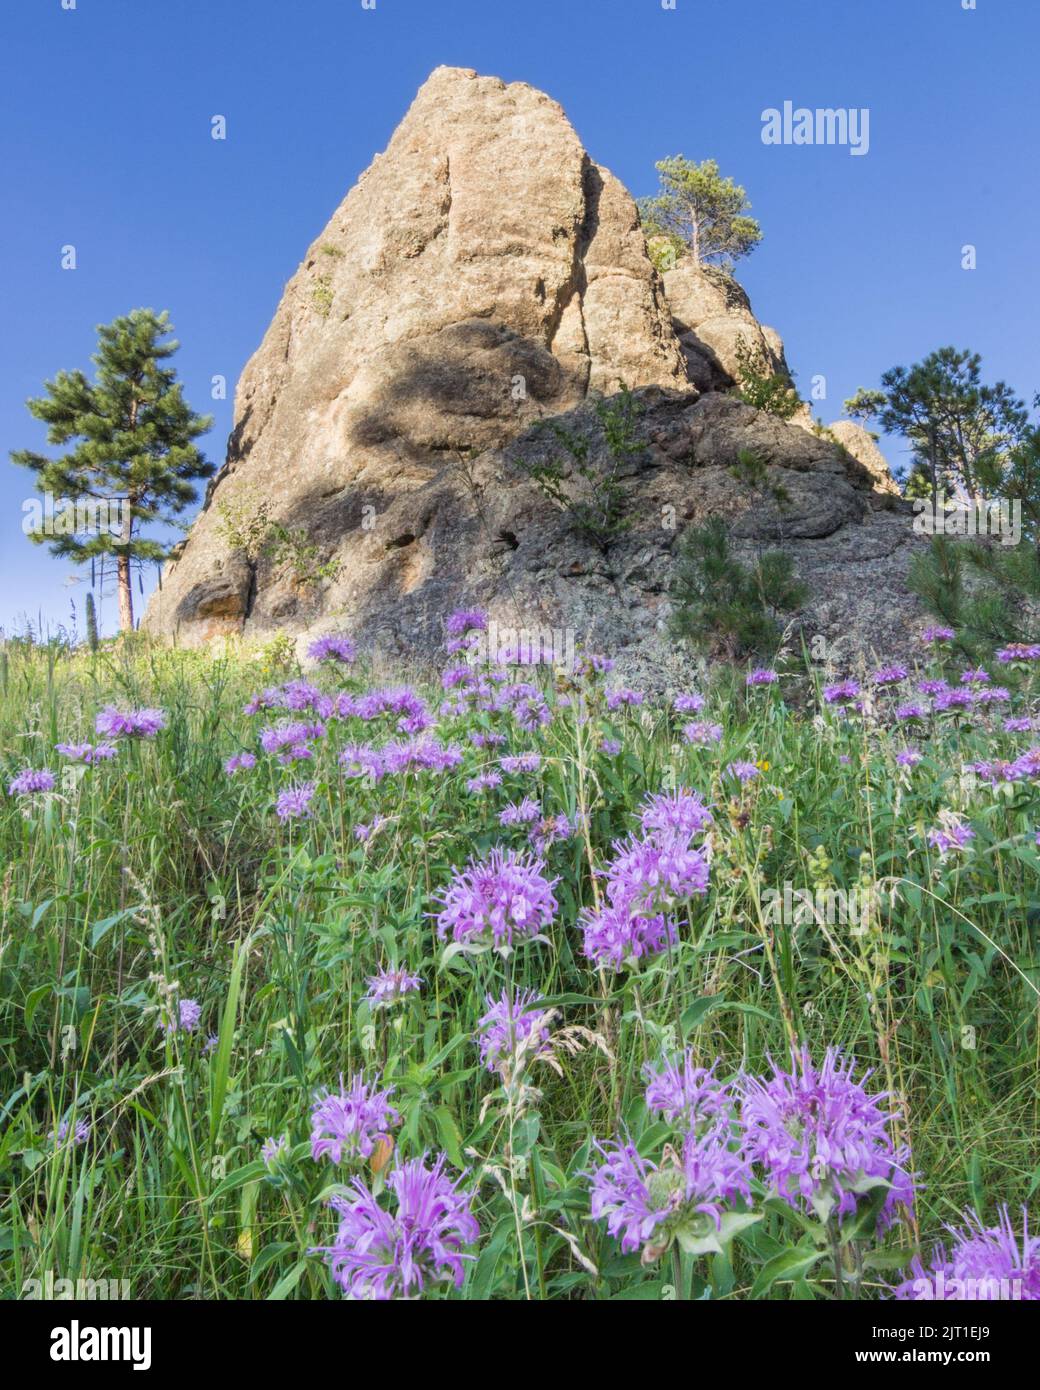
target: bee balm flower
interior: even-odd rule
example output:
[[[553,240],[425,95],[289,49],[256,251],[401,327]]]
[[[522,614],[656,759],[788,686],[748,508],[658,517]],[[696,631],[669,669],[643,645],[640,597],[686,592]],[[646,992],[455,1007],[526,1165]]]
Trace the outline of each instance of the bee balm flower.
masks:
[[[315,1099],[311,1113],[311,1149],[314,1162],[327,1155],[336,1164],[358,1157],[367,1158],[373,1153],[377,1141],[390,1143],[390,1127],[400,1123],[400,1115],[390,1102],[394,1087],[378,1090],[378,1078],[369,1086],[360,1074],[353,1077],[348,1088],[341,1079],[339,1093],[325,1091]]]
[[[425,1155],[403,1164],[388,1175],[387,1185],[396,1206],[393,1213],[384,1209],[361,1179],[355,1179],[349,1196],[333,1198],[331,1205],[341,1216],[335,1242],[319,1251],[327,1255],[331,1273],[349,1299],[385,1301],[397,1298],[414,1298],[439,1285],[462,1286],[465,1260],[473,1258],[462,1249],[479,1238],[479,1227],[466,1197],[444,1173],[445,1157],[441,1155],[427,1168]]]
[[[793,1057],[790,1072],[774,1064],[772,1078],[749,1077],[744,1080],[741,1116],[745,1153],[765,1170],[777,1195],[792,1207],[813,1211],[822,1220],[854,1212],[862,1195],[880,1179],[892,1184],[882,1212],[885,1221],[896,1203],[913,1204],[913,1181],[905,1171],[906,1151],[896,1148],[891,1129],[893,1114],[884,1108],[886,1094],[870,1094],[864,1086],[871,1073],[856,1081],[853,1064],[832,1046],[819,1066],[812,1062],[807,1047]]]
[[[449,936],[458,943],[490,945],[504,953],[512,948],[516,939],[530,938],[543,932],[553,921],[558,905],[552,890],[558,879],[546,879],[543,861],[528,854],[494,848],[484,861],[472,859],[464,869],[457,870],[448,886],[438,896],[442,908],[437,916],[438,934],[442,940]]]

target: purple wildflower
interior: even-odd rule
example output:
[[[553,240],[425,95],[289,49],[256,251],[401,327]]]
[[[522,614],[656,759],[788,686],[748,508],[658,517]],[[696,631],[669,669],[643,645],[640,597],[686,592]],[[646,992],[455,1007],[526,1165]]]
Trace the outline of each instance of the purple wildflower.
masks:
[[[812,1062],[807,1047],[792,1057],[791,1071],[785,1071],[769,1059],[774,1072],[771,1078],[746,1077],[741,1084],[743,1095],[741,1116],[746,1154],[764,1169],[776,1194],[791,1207],[814,1212],[823,1221],[834,1211],[839,1219],[855,1210],[859,1199],[879,1179],[892,1184],[883,1208],[882,1222],[887,1222],[896,1203],[913,1204],[913,1182],[905,1170],[907,1151],[896,1147],[891,1130],[893,1114],[882,1107],[887,1094],[871,1094],[864,1088],[872,1073],[868,1070],[861,1080],[854,1079],[855,1064],[830,1046],[819,1068]]]
[[[345,664],[351,664],[356,659],[356,645],[348,636],[330,634],[317,639],[309,646],[307,654],[310,659],[317,662],[333,661]]]
[[[353,833],[356,840],[361,843],[367,843],[376,832],[387,822],[387,818],[377,814],[370,823],[357,823],[353,828]]]
[[[322,722],[312,723],[296,721],[291,723],[265,728],[260,735],[260,743],[263,751],[269,754],[283,753],[282,762],[312,757],[311,750],[306,746],[310,741],[326,736],[326,727]],[[282,752],[288,748],[288,757]]]
[[[1009,1300],[1040,1301],[1040,1237],[1030,1235],[1028,1212],[1023,1208],[1021,1238],[1014,1229],[1006,1207],[1001,1207],[996,1225],[985,1227],[977,1213],[970,1211],[965,1214],[965,1228],[946,1227],[954,1241],[948,1254],[944,1246],[936,1246],[928,1269],[917,1256],[910,1266],[910,1275],[896,1288],[894,1296],[902,1300],[926,1299],[930,1301],[1000,1301]]]
[[[525,797],[521,802],[508,804],[499,814],[499,823],[504,827],[533,823],[543,815],[540,806],[531,797]]]
[[[683,726],[682,732],[685,741],[695,746],[703,747],[720,742],[724,733],[721,725],[707,721],[693,721]]]
[[[526,1061],[551,1056],[549,1012],[536,1007],[541,1000],[535,992],[517,990],[511,995],[505,991],[496,999],[489,994],[485,997],[488,1009],[478,1022],[478,1039],[481,1061],[489,1072],[501,1071],[508,1080]]]
[[[708,892],[709,864],[705,853],[687,843],[688,836],[671,833],[655,833],[643,839],[634,838],[614,844],[615,857],[607,869],[607,895],[613,906],[623,906],[647,915],[674,907],[677,903]]]
[[[249,752],[242,752],[227,759],[224,765],[225,774],[231,776],[240,771],[254,769],[257,762],[256,756]]]
[[[442,940],[450,934],[454,942],[489,945],[504,953],[512,948],[515,938],[525,939],[539,934],[550,926],[558,907],[552,888],[558,880],[546,878],[543,861],[530,855],[496,847],[484,861],[472,859],[464,869],[456,870],[449,885],[437,895],[442,908],[437,916],[438,934]]]
[[[616,663],[613,659],[601,654],[584,654],[575,660],[575,675],[580,679],[594,679],[600,676],[608,674],[614,669]]]
[[[681,693],[676,695],[673,700],[672,705],[674,711],[681,714],[690,713],[697,713],[704,708],[706,702],[703,696],[695,692],[690,693]]]
[[[117,749],[115,745],[107,742],[94,745],[87,742],[77,744],[61,743],[55,745],[55,750],[61,755],[72,761],[90,765],[109,760],[117,756]]]
[[[444,1173],[445,1156],[440,1155],[429,1169],[424,1156],[401,1165],[391,1173],[386,1184],[396,1200],[396,1214],[385,1211],[361,1179],[354,1179],[351,1195],[333,1198],[331,1204],[341,1217],[334,1243],[320,1252],[328,1255],[331,1273],[350,1299],[383,1301],[421,1295],[428,1287],[449,1283],[461,1288],[464,1275],[464,1247],[478,1240],[480,1230],[466,1197]]]
[[[56,780],[54,774],[46,769],[25,769],[12,779],[8,787],[8,793],[12,796],[28,796],[43,792],[48,792],[54,789]]]
[[[659,1166],[641,1157],[631,1143],[614,1142],[595,1145],[604,1162],[590,1174],[590,1211],[594,1220],[606,1220],[608,1233],[620,1239],[622,1252],[642,1251],[643,1263],[652,1263],[663,1255],[676,1237],[700,1253],[719,1250],[723,1205],[738,1196],[749,1197],[749,1169],[744,1157],[730,1148],[727,1137],[717,1129],[702,1136],[687,1134],[680,1154],[667,1148]]]
[[[847,679],[825,687],[823,693],[824,701],[829,704],[846,704],[855,700],[860,695],[860,688],[859,683],[851,679]]]
[[[526,753],[518,755],[503,757],[500,761],[500,766],[505,773],[526,773],[538,771],[541,763],[541,755],[537,753]]]
[[[391,777],[411,772],[440,772],[459,766],[463,760],[463,750],[456,744],[444,745],[430,735],[405,741],[399,741],[388,743],[378,750],[385,773]]]
[[[898,683],[908,678],[908,670],[904,665],[894,664],[877,669],[871,677],[871,683],[876,686],[884,686]]]
[[[365,997],[372,1009],[388,1007],[404,999],[421,988],[423,982],[420,976],[411,973],[403,968],[383,967],[367,980],[368,990]]]
[[[583,933],[583,948],[585,955],[597,965],[619,970],[631,964],[638,964],[644,957],[658,954],[677,942],[676,924],[662,914],[652,916],[632,910],[630,904],[604,906],[599,912],[587,912],[580,923]]]
[[[514,707],[514,717],[518,725],[526,732],[531,733],[549,724],[552,719],[552,714],[548,705],[540,695],[521,699]]]
[[[1040,644],[1010,643],[996,652],[996,659],[1003,664],[1021,661],[1031,661],[1040,660]]]
[[[971,691],[966,689],[944,689],[936,693],[934,699],[935,711],[944,712],[970,708],[973,702],[973,695]]]
[[[316,783],[310,782],[286,788],[278,794],[275,807],[277,815],[283,822],[296,818],[303,818],[312,815],[310,804],[316,792]]]
[[[742,783],[746,783],[760,776],[760,769],[753,763],[741,760],[737,760],[728,764],[725,770],[728,775],[738,780]]]
[[[708,1069],[695,1064],[693,1051],[688,1049],[678,1061],[665,1061],[660,1067],[647,1062],[643,1072],[646,1083],[645,1099],[648,1110],[659,1112],[672,1124],[680,1124],[686,1129],[702,1129],[705,1123],[712,1126],[730,1116],[733,1098],[729,1088],[714,1075],[718,1062]]]
[[[357,778],[369,778],[378,782],[385,774],[386,769],[382,758],[378,751],[368,744],[350,744],[341,751],[338,761],[346,776]]]
[[[276,1138],[272,1137],[267,1138],[260,1148],[261,1159],[270,1170],[275,1169],[280,1161],[288,1154],[288,1136],[284,1134]]]
[[[745,684],[748,688],[776,684],[779,679],[777,672],[771,669],[763,668],[757,668],[748,673]]]
[[[971,691],[972,704],[981,705],[1004,703],[1010,702],[1011,697],[1010,692],[1006,687],[996,686],[985,686]]]
[[[389,1102],[395,1088],[378,1089],[378,1077],[370,1084],[366,1083],[362,1075],[356,1074],[347,1089],[341,1076],[339,1092],[322,1091],[315,1099],[311,1111],[311,1157],[316,1162],[327,1155],[334,1165],[359,1157],[370,1158],[377,1143],[390,1144],[390,1128],[400,1123],[400,1115]]]
[[[501,774],[494,772],[486,772],[467,780],[466,785],[467,792],[476,793],[495,788],[501,785],[502,781]]]
[[[681,788],[670,791],[651,794],[645,799],[641,808],[641,825],[644,835],[656,831],[685,836],[687,840],[707,829],[712,823],[712,814],[697,792]]]
[[[121,711],[112,705],[107,705],[95,718],[95,732],[107,738],[130,737],[152,738],[165,726],[165,715],[162,710],[151,708]]]
[[[532,824],[529,834],[529,840],[539,857],[554,843],[568,839],[574,834],[576,827],[566,815],[560,815],[544,817]]]
[[[971,826],[960,822],[951,814],[947,813],[942,819],[941,826],[927,831],[927,843],[939,851],[940,860],[944,860],[953,851],[965,849],[976,834]]]
[[[445,629],[448,635],[456,637],[475,631],[486,631],[488,624],[488,618],[486,613],[477,609],[457,609],[450,614],[445,623]]]
[[[907,722],[926,719],[929,711],[921,703],[911,702],[907,704],[898,706],[894,712],[895,718],[901,722]]]
[[[83,1145],[89,1137],[91,1131],[89,1122],[82,1120],[77,1120],[73,1122],[66,1118],[61,1121],[49,1136],[51,1143],[57,1148],[69,1141],[75,1146]]]
[[[645,698],[644,692],[629,688],[621,688],[608,693],[606,703],[608,710],[614,711],[623,706],[634,707],[639,707],[643,705]]]
[[[924,629],[921,634],[921,642],[928,644],[954,640],[956,635],[954,630],[948,626],[934,625]]]
[[[480,748],[501,746],[506,740],[505,735],[495,731],[485,731],[475,730],[470,732],[469,739],[474,746]]]
[[[159,1023],[164,1033],[168,1035],[178,1032],[192,1033],[197,1027],[201,1017],[201,1007],[196,1000],[188,998],[181,998],[177,1006],[176,1015],[171,1015],[168,1010]]]
[[[281,692],[281,702],[285,708],[298,713],[308,711],[326,719],[333,708],[333,702],[311,683],[301,678],[286,683]]]
[[[1015,760],[1016,777],[1024,779],[1031,779],[1040,776],[1040,748],[1035,747],[1030,749]]]
[[[1019,774],[1019,770],[1015,764],[1006,760],[991,760],[971,763],[965,765],[965,771],[973,773],[983,781],[993,786],[1002,785],[1010,785],[1016,780]]]

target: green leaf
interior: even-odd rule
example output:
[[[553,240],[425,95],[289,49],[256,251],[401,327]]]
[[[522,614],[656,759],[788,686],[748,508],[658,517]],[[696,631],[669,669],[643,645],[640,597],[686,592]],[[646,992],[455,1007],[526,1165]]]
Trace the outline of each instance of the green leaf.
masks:
[[[214,1146],[220,1128],[227,1088],[233,1039],[236,1025],[238,1004],[243,970],[249,944],[249,936],[235,945],[227,997],[222,1016],[211,1072],[210,1145]]]
[[[248,1183],[262,1177],[267,1171],[265,1162],[261,1159],[252,1161],[228,1174],[212,1189],[206,1200],[211,1201],[230,1192],[234,1191]]]
[[[268,1301],[282,1301],[295,1289],[307,1268],[307,1260],[300,1260],[291,1270],[280,1279],[268,1296]]]
[[[95,923],[91,930],[91,948],[96,947],[112,928],[122,921],[140,911],[139,907],[125,909]]]
[[[700,997],[684,1010],[681,1017],[682,1036],[686,1037],[718,1007],[725,1001],[722,995],[709,995]]]
[[[918,1252],[917,1247],[906,1249],[883,1249],[868,1251],[863,1258],[863,1267],[880,1271],[893,1270],[901,1270],[909,1263]]]
[[[466,1166],[462,1150],[461,1136],[451,1111],[447,1105],[439,1105],[434,1112],[438,1134],[442,1148],[446,1151],[453,1164],[457,1167],[462,1168]]]
[[[36,987],[27,995],[24,1011],[24,1019],[26,1031],[30,1028],[35,1013],[41,1002],[52,994],[52,986],[48,983]]]
[[[753,1285],[750,1295],[751,1299],[761,1298],[777,1283],[789,1283],[802,1278],[811,1271],[823,1256],[824,1252],[816,1249],[810,1250],[803,1246],[798,1246],[790,1249],[768,1261],[760,1271]]]

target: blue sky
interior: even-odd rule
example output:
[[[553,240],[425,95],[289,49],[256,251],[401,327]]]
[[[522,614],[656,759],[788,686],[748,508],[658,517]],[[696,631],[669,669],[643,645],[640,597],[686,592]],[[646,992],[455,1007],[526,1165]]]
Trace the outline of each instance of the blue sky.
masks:
[[[875,0],[676,0],[672,11],[656,0],[377,0],[373,10],[356,0],[79,0],[4,1],[0,22],[0,159],[8,213],[0,224],[0,445],[0,628],[69,622],[72,603],[80,614],[89,574],[31,545],[20,529],[32,475],[5,462],[9,448],[43,447],[43,431],[23,405],[57,369],[88,365],[96,325],[141,304],[169,310],[183,347],[176,361],[190,402],[217,420],[202,446],[219,463],[230,426],[234,382],[270,320],[285,282],[344,194],[388,139],[426,75],[439,63],[463,66],[541,87],[562,104],[589,150],[637,195],[655,189],[654,161],[671,153],[714,159],[747,188],[766,239],[739,271],[759,318],[780,330],[801,386],[825,374],[828,399],[814,408],[829,421],[858,385],[875,385],[882,370],[949,342],[982,352],[987,377],[1007,379],[1028,400],[1040,386],[1036,65],[1040,44],[1040,3],[1026,0]],[[788,101],[807,107],[870,108],[870,152],[863,158],[839,147],[763,145],[761,111]],[[228,379],[228,400],[211,401],[211,377]],[[977,246],[977,270],[961,269],[961,247]],[[61,247],[76,246],[77,269],[61,270]],[[227,140],[211,140],[211,117],[227,120]],[[106,629],[116,624],[112,595],[101,606]],[[889,440],[885,451],[898,464],[900,442]]]

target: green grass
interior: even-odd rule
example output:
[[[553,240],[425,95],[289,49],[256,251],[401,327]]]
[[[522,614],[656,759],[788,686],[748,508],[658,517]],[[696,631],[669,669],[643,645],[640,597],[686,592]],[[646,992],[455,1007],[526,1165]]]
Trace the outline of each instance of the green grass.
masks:
[[[907,773],[893,759],[907,738],[884,717],[842,723],[821,710],[811,675],[785,677],[784,699],[721,677],[702,715],[725,725],[722,744],[702,750],[683,742],[667,701],[609,715],[597,694],[583,723],[574,702],[537,735],[497,716],[511,751],[541,750],[541,771],[473,796],[464,781],[499,756],[467,741],[488,716],[445,722],[439,733],[467,749],[463,768],[369,785],[343,778],[334,757],[342,743],[374,737],[374,727],[332,725],[313,764],[288,773],[262,754],[254,771],[227,778],[222,765],[276,715],[244,716],[242,706],[260,686],[298,674],[243,654],[226,660],[134,644],[95,655],[9,643],[0,656],[0,768],[5,786],[23,766],[60,768],[55,742],[90,738],[102,705],[163,707],[168,725],[154,740],[126,741],[113,764],[62,770],[55,793],[30,799],[0,796],[0,1265],[5,1295],[18,1297],[29,1278],[127,1279],[132,1298],[325,1298],[339,1295],[319,1254],[336,1227],[326,1200],[359,1171],[379,1188],[383,1173],[311,1161],[308,1116],[314,1091],[360,1071],[393,1083],[401,1117],[391,1161],[444,1151],[482,1228],[462,1288],[430,1295],[473,1298],[600,1298],[692,1296],[831,1299],[838,1291],[828,1261],[781,1258],[815,1238],[757,1188],[757,1221],[720,1253],[643,1266],[589,1217],[590,1140],[628,1131],[644,1153],[658,1157],[670,1133],[643,1105],[642,1065],[687,1046],[726,1077],[786,1055],[793,1036],[816,1054],[837,1043],[877,1070],[870,1086],[890,1091],[921,1187],[914,1216],[903,1212],[884,1241],[905,1256],[972,1205],[989,1221],[1000,1203],[1027,1203],[1038,1185],[1037,786],[1028,780],[1005,792],[961,783],[963,763],[1024,752],[1031,736],[1003,734],[999,715],[936,721],[914,739],[926,756]],[[678,947],[634,974],[594,970],[582,953],[577,917],[594,899],[591,867],[603,868],[645,794],[671,784],[698,789],[714,806],[710,892],[681,913]],[[523,848],[524,830],[499,827],[497,810],[526,794],[584,823],[582,832],[548,851],[560,909],[547,943],[525,945],[510,956],[445,954],[430,914],[454,867],[500,843]],[[557,1009],[558,1067],[532,1061],[508,1083],[482,1069],[473,1037],[485,997],[511,983],[546,995]],[[867,926],[770,923],[766,890],[892,886]],[[373,1013],[364,999],[367,976],[389,961],[421,974],[424,990],[396,1010]],[[960,811],[976,831],[970,850],[941,862],[924,838],[943,810]],[[280,786],[316,778],[315,816],[281,824],[272,810]],[[158,1012],[179,994],[203,1006],[198,1032],[163,1035]],[[258,1157],[264,1139],[287,1134],[292,1156],[272,1173]],[[70,1116],[92,1125],[86,1144],[54,1144],[49,1133]],[[742,790],[721,772],[735,758],[758,761],[762,775]],[[861,1297],[877,1296],[893,1273],[878,1258],[862,1277]],[[1032,709],[1027,672],[1000,673],[1013,682],[1016,713]],[[379,814],[387,820],[366,845],[352,831]],[[604,735],[624,741],[617,758],[599,751]],[[367,686],[357,669],[344,682],[356,694]]]

